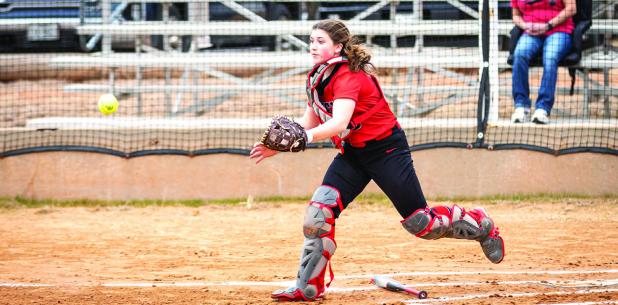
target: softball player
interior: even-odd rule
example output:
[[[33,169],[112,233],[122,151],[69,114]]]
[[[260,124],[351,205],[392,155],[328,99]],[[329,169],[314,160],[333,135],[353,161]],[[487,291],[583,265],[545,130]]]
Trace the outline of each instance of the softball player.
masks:
[[[445,237],[474,240],[479,242],[487,258],[494,263],[501,263],[505,253],[503,240],[493,222],[482,208],[467,210],[457,205],[428,207],[413,166],[406,136],[389,107],[376,78],[368,50],[357,41],[342,22],[337,20],[323,20],[314,25],[310,37],[310,54],[315,65],[307,80],[308,105],[298,127],[303,132],[299,139],[302,145],[330,138],[341,151],[333,160],[323,179],[322,185],[317,188],[307,208],[303,228],[305,238],[295,285],[287,289],[273,292],[272,298],[282,301],[311,301],[322,296],[329,284],[324,281],[327,268],[332,282],[333,274],[329,262],[336,249],[335,234],[335,221],[348,204],[373,180],[386,193],[403,219],[401,223],[405,229],[415,236],[425,239],[436,239]],[[277,153],[262,142],[254,144],[250,156],[257,163]]]

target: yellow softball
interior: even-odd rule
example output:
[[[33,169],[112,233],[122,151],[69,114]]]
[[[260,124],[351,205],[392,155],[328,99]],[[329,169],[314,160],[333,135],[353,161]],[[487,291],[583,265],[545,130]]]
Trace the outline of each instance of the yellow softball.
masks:
[[[116,112],[119,106],[119,102],[113,94],[105,94],[101,95],[98,101],[98,108],[101,113],[105,115],[108,115],[113,113]]]

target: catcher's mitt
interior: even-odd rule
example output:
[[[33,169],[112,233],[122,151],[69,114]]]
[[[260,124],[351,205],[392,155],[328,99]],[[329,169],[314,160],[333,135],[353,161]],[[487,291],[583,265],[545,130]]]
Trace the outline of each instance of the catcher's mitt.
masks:
[[[286,151],[297,152],[305,150],[308,141],[306,132],[302,126],[296,122],[284,116],[278,116],[273,118],[269,126],[265,131],[260,142],[265,146],[270,149],[278,151]]]

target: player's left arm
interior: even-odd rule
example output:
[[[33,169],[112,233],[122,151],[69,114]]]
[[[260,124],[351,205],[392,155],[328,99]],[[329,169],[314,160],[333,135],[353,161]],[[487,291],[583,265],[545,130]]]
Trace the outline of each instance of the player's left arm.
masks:
[[[356,103],[354,100],[346,98],[335,99],[333,103],[333,115],[332,119],[307,131],[308,136],[311,140],[308,142],[316,142],[324,140],[336,135],[347,129],[349,123],[355,108]]]
[[[352,116],[355,106],[355,101],[351,99],[344,98],[333,101],[333,116],[331,120],[308,130],[304,130],[303,124],[310,126],[317,123],[317,118],[306,111],[301,123],[297,123],[306,141],[300,150],[304,150],[306,144],[327,139],[340,133],[346,129]],[[255,162],[258,163],[265,159],[275,155],[278,151],[267,147],[267,143],[263,143],[271,137],[267,136],[262,141],[255,143],[249,155],[250,159],[255,159]],[[281,142],[273,143],[276,146],[282,144]],[[309,120],[304,119],[309,115]],[[268,135],[271,130],[267,130]],[[276,141],[278,136],[274,136]]]
[[[319,125],[319,121],[316,114],[315,113],[311,107],[307,106],[305,111],[303,115],[299,121],[299,123],[303,128],[307,129],[311,129]]]
[[[251,150],[249,155],[250,159],[255,159],[255,162],[258,163],[265,159],[273,156],[279,153],[275,150],[267,148],[262,142],[256,142],[253,146]],[[319,125],[319,121],[312,108],[311,109],[308,105],[303,115],[298,122],[304,129],[310,129],[315,127]]]

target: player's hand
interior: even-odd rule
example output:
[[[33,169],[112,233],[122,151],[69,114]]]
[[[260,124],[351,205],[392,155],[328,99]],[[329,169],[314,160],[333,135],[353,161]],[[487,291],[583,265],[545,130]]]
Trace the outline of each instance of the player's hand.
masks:
[[[258,142],[254,144],[249,156],[250,159],[255,159],[256,164],[257,164],[266,158],[276,155],[278,152],[274,150],[272,150],[263,145],[261,142]]]

